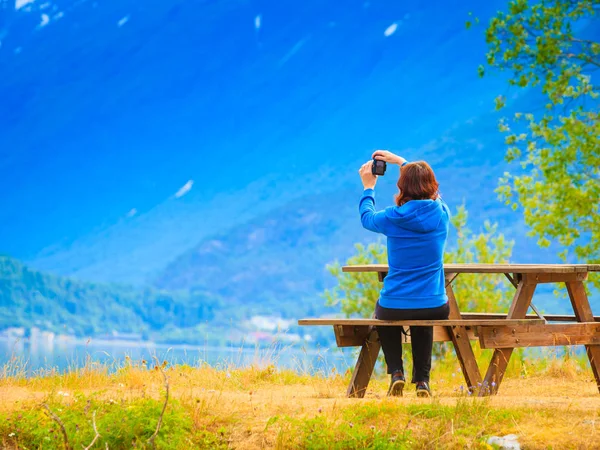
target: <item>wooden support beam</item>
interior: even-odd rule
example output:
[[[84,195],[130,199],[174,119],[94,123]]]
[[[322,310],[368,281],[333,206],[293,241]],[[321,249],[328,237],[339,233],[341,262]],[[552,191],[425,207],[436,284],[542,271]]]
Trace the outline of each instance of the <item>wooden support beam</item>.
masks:
[[[459,276],[459,273],[447,273],[449,274],[445,274],[445,280],[446,282],[445,287],[447,287],[453,283],[455,279]]]
[[[570,282],[566,283],[567,289],[571,303],[578,321],[583,322],[594,322],[594,317],[588,299],[584,284],[580,281],[575,282]],[[599,392],[600,390],[600,345],[586,345],[586,350]]]
[[[522,278],[522,274],[514,274],[504,273],[505,276],[509,281],[515,288],[518,288],[518,285]],[[533,303],[531,301],[530,306],[531,308],[537,316],[539,318],[547,322],[547,320],[540,312]]]
[[[511,275],[510,273],[504,273],[505,276],[514,287],[517,288],[518,286],[518,275],[514,274]]]
[[[357,361],[347,392],[347,396],[353,398],[363,398],[367,388],[379,354],[381,346],[375,327],[370,327],[367,338],[364,342]]]
[[[462,369],[468,389],[472,389],[478,386],[481,382],[481,374],[475,357],[470,342],[468,331],[465,326],[448,326],[447,330],[453,343],[457,357]],[[446,291],[448,298],[450,312],[449,316],[449,320],[462,321],[461,314],[451,285],[449,283],[446,287]]]
[[[584,344],[600,344],[600,323],[593,322],[591,323],[556,324],[548,325],[540,325],[480,327],[478,332],[481,348],[505,348],[528,347],[581,345]]]
[[[492,394],[496,394],[505,372],[514,348],[500,348],[495,350],[487,370],[484,380],[482,384],[486,388],[480,390],[479,395],[484,396]],[[536,284],[528,282],[528,276],[525,275],[519,284],[507,316],[508,319],[516,319],[525,317],[535,291]]]

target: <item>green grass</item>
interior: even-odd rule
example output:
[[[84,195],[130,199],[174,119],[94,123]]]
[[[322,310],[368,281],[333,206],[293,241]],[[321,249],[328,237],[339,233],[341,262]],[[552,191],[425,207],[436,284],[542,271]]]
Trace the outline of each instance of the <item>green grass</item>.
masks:
[[[78,395],[70,403],[50,402],[48,406],[64,424],[71,448],[87,447],[94,439],[93,418],[95,413],[96,426],[101,438],[95,448],[100,448],[106,445],[110,448],[149,448],[148,440],[154,433],[162,407],[161,402],[151,399],[136,399],[132,401],[103,401]],[[6,413],[0,413],[0,434],[3,444],[8,447],[55,449],[64,449],[64,438],[59,425],[44,409],[35,407]],[[171,401],[163,419],[162,427],[155,441],[157,448],[185,449],[192,447],[211,448],[226,447],[226,430],[212,432],[205,430],[193,430],[193,422],[188,412],[179,401]]]
[[[174,366],[162,368],[129,362],[115,371],[89,361],[86,367],[61,374],[49,372],[28,380],[8,369],[0,379],[0,449],[64,449],[65,440],[56,419],[52,418],[45,405],[64,423],[69,448],[78,449],[87,447],[94,439],[94,417],[99,436],[92,449],[153,448],[149,440],[157,428],[166,397],[165,373],[168,379],[169,397],[154,448],[167,449],[273,448],[312,449],[492,448],[485,443],[490,436],[516,433],[524,446],[532,448],[594,448],[596,427],[600,425],[597,388],[591,380],[591,372],[581,359],[568,355],[532,361],[518,355],[511,362],[507,376],[498,396],[489,398],[473,398],[460,388],[464,383],[455,360],[447,358],[437,363],[432,374],[434,399],[418,399],[410,387],[402,399],[386,399],[387,377],[380,376],[371,381],[366,399],[347,399],[344,395],[350,374],[331,373],[314,376],[277,369],[273,366],[216,369],[209,367]]]
[[[461,399],[453,406],[443,405],[435,401],[427,403],[408,405],[399,405],[388,401],[359,404],[341,409],[341,414],[332,418],[322,414],[312,418],[283,417],[273,421],[272,426],[277,424],[279,429],[278,446],[284,448],[325,449],[329,448],[346,449],[380,449],[437,448],[437,443],[458,448],[489,448],[486,443],[488,437],[496,433],[500,434],[508,430],[513,431],[515,422],[521,418],[520,413],[507,409],[494,409],[487,403],[478,399]]]

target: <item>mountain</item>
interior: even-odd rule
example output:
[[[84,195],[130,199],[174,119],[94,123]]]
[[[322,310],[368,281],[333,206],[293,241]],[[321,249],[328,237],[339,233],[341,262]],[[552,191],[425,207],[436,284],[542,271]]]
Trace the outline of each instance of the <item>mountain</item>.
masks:
[[[499,202],[494,190],[505,169],[503,136],[497,130],[498,115],[493,111],[493,98],[506,91],[505,74],[478,79],[477,66],[485,61],[486,46],[482,28],[464,29],[471,12],[484,24],[506,1],[448,1],[408,2],[350,0],[343,5],[317,0],[290,2],[203,0],[122,1],[66,0],[0,1],[0,202],[0,251],[26,263],[9,262],[3,276],[3,326],[43,323],[54,329],[68,323],[77,334],[138,330],[158,338],[199,339],[198,324],[210,322],[215,331],[265,313],[291,318],[325,312],[320,292],[334,281],[323,268],[335,259],[342,261],[353,251],[353,243],[379,239],[361,228],[356,210],[361,191],[357,170],[375,148],[388,148],[412,160],[425,159],[435,168],[444,198],[452,209],[465,202],[475,231],[487,220],[499,223],[499,230],[515,241],[514,262],[557,262],[553,249],[541,249],[528,237],[522,218]],[[377,188],[378,208],[391,204],[396,185],[392,172],[381,179]],[[509,110],[529,110],[539,99],[524,90],[508,94]],[[103,318],[90,323],[88,315]]]
[[[198,289],[218,293],[233,308],[250,308],[253,313],[274,313],[290,318],[297,318],[301,315],[313,315],[325,312],[324,301],[319,294],[327,287],[331,286],[333,280],[326,273],[325,264],[346,256],[352,251],[355,238],[356,221],[343,219],[352,216],[356,208],[355,202],[348,201],[356,197],[356,191],[344,189],[323,195],[313,195],[302,198],[241,226],[218,233],[182,255],[169,265],[155,281],[155,286],[162,289]]]
[[[153,285],[161,289],[200,289],[215,293],[225,299],[228,305],[257,314],[270,312],[291,319],[307,315],[317,315],[329,312],[323,305],[323,298],[319,295],[327,288],[332,287],[335,281],[326,270],[326,265],[336,261],[343,262],[354,252],[354,243],[385,242],[383,237],[362,229],[358,212],[358,203],[362,190],[353,183],[349,183],[339,189],[302,197],[244,224],[214,234],[177,258],[154,280]],[[484,213],[468,224],[477,232],[482,220],[490,219],[506,226],[499,229],[510,238],[517,238],[513,257],[520,262],[534,262],[543,251],[537,247],[534,240],[522,238],[522,229],[511,223],[510,212],[497,205],[492,185],[479,185],[476,198],[471,195],[474,188],[468,183],[471,170],[457,164],[454,168],[440,171],[445,200],[455,209],[468,196],[473,197],[466,205]],[[394,168],[390,168],[388,175],[380,179],[376,188],[377,204],[381,208],[392,204],[396,181]],[[464,177],[465,183],[443,185],[450,172],[457,178]],[[452,228],[448,246],[453,247],[456,240],[456,233]],[[546,260],[553,258],[547,250]],[[480,168],[480,173],[486,170],[496,170]]]
[[[222,307],[219,298],[198,290],[185,293],[170,293],[148,288],[142,290],[125,286],[90,283],[46,274],[33,270],[16,260],[6,257],[0,257],[0,330],[11,327],[34,328],[82,337],[129,333],[159,341],[167,339],[172,330],[189,329],[215,319],[215,312]]]
[[[458,160],[469,161],[474,185],[493,184],[501,172],[479,171],[491,155],[497,160],[504,146],[480,151],[476,145],[445,154],[436,145],[453,140],[456,128],[472,120],[471,137],[475,142],[496,125],[497,117],[489,113],[493,98],[504,89],[503,77],[477,79],[476,66],[484,60],[485,42],[479,31],[464,30],[471,10],[484,21],[504,2],[416,2],[352,1],[341,7],[336,3],[313,0],[298,2],[167,0],[159,2],[51,0],[16,2],[15,7],[0,8],[0,74],[0,166],[5,174],[0,181],[3,208],[0,212],[0,249],[41,270],[97,281],[142,284],[158,277],[166,265],[219,230],[240,226],[313,192],[315,179],[336,189],[341,183],[331,176],[354,172],[375,147],[390,148],[413,158],[436,155],[438,168],[451,169]],[[462,182],[452,176],[446,184]]]

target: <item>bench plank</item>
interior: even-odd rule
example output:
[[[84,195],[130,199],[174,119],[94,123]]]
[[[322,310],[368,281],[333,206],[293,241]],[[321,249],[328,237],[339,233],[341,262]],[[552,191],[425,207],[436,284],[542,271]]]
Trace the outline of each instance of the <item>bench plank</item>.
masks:
[[[543,325],[531,325],[488,327],[482,327],[479,331],[479,336],[481,347],[486,349],[495,348],[504,348],[581,345],[588,344],[600,344],[600,324],[594,322],[588,323],[582,323],[563,324]]]
[[[346,347],[355,347],[363,345],[370,331],[370,326],[366,325],[333,325],[337,347],[343,348]],[[433,331],[433,342],[450,342],[452,340],[447,328],[443,326],[434,326]],[[474,330],[467,330],[466,333],[470,340],[477,340]],[[410,335],[404,335],[401,343],[411,343],[411,339]]]
[[[467,312],[462,313],[462,318],[467,320],[476,319],[506,319],[508,314],[502,313],[489,313]],[[577,322],[577,317],[574,315],[552,314],[544,314],[544,318],[549,322]],[[535,319],[540,318],[534,314],[529,314],[524,318],[529,319]],[[594,321],[600,322],[600,316],[594,316]]]
[[[445,273],[519,273],[523,274],[528,273],[546,274],[551,273],[575,273],[600,272],[600,264],[444,264]],[[345,266],[342,268],[343,272],[374,272],[387,273],[390,267],[386,264],[367,264],[365,265],[357,265]]]
[[[407,320],[395,321],[372,319],[355,319],[333,318],[315,318],[311,319],[302,319],[298,320],[298,325],[305,326],[332,326],[339,325],[343,326],[350,325],[391,326],[460,326],[473,327],[482,326],[505,325],[505,326],[518,325],[543,324],[545,322],[541,319],[498,319],[450,320]]]

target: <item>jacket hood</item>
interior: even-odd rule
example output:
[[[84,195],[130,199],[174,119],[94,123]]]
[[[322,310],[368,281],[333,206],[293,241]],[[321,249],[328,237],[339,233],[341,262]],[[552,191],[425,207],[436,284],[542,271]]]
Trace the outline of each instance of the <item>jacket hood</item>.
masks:
[[[412,200],[399,207],[397,206],[386,209],[386,217],[395,224],[400,227],[415,232],[426,233],[435,230],[439,225],[443,215],[447,214],[441,200]]]

